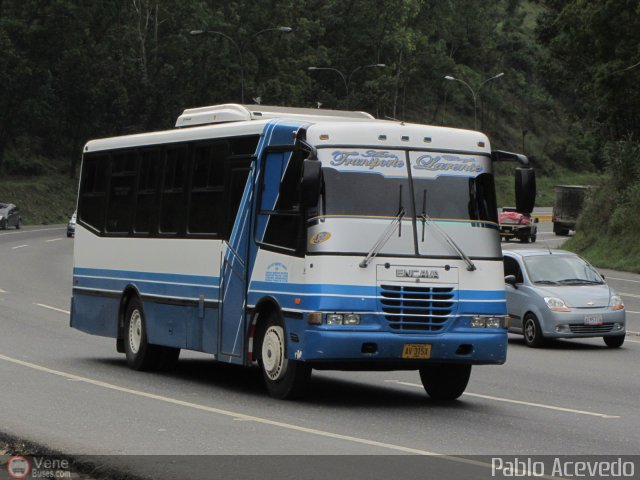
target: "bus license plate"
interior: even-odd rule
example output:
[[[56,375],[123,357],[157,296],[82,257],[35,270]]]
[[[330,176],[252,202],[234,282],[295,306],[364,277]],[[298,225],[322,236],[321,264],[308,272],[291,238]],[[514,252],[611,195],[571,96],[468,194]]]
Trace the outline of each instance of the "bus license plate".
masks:
[[[603,323],[603,319],[602,315],[597,314],[599,315],[586,315],[584,319],[584,324],[587,325],[602,325]]]
[[[431,344],[405,344],[403,350],[402,358],[409,359],[429,359],[431,354]]]

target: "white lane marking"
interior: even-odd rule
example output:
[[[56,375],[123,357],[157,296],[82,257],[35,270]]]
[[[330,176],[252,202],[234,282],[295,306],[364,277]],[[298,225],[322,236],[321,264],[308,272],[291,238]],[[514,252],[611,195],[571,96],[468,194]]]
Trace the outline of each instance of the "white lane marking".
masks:
[[[624,296],[635,298],[640,298],[640,295],[628,293],[624,293],[620,292],[619,295]]]
[[[0,293],[6,294],[7,292],[7,291],[1,288],[0,289]]]
[[[62,237],[57,237],[59,238],[49,239],[45,241],[46,243],[59,241],[62,240]]]
[[[27,247],[30,245],[25,244],[23,245],[21,245],[12,247],[13,250]]]
[[[70,314],[70,311],[65,310],[39,303],[35,303],[37,306],[55,311],[62,313],[69,314]]]
[[[625,343],[629,343],[640,344],[640,341],[630,340],[629,339],[625,339]]]
[[[635,283],[640,283],[640,280],[636,280],[620,278],[605,276],[606,280],[613,280],[630,282]]]
[[[14,232],[8,232],[0,233],[0,236],[8,235],[25,234],[27,233],[38,232],[56,230],[60,230],[64,228],[65,227],[54,227],[54,228],[32,229],[25,230],[25,229],[13,231]]]
[[[529,406],[563,412],[580,414],[584,415],[593,416],[609,419],[620,418],[619,416],[573,409],[551,405],[529,402],[524,401],[492,396],[466,392],[462,395],[478,398],[515,404]],[[386,382],[391,383],[414,387],[423,388],[424,385],[393,380],[386,380]]]
[[[342,440],[350,442],[413,454],[431,456],[441,456],[441,454],[424,450],[392,444],[310,428],[232,411],[176,399],[143,391],[128,388],[86,377],[81,376],[53,369],[0,354],[0,360],[67,379],[82,382],[99,387],[145,398],[156,400],[170,404],[198,410],[229,417],[235,420],[251,421],[262,424],[319,436]],[[450,456],[445,457],[459,462],[491,467],[488,463]]]
[[[0,354],[0,359],[12,363],[70,380],[84,382],[99,387],[145,398],[156,400],[175,405],[229,417],[238,421],[251,421],[261,424],[322,437],[335,439],[343,441],[411,454],[425,456],[435,456],[439,458],[458,463],[477,466],[489,469],[493,468],[492,464],[476,460],[456,456],[437,453],[429,451],[352,436],[341,434],[268,419],[194,403],[123,387],[105,382],[60,371],[10,357]],[[539,477],[553,480],[559,477],[545,476]]]

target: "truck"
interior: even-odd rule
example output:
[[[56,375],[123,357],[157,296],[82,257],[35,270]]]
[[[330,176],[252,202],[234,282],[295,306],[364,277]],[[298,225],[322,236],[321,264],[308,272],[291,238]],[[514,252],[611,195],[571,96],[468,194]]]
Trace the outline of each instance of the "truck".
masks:
[[[584,206],[584,202],[591,187],[579,185],[558,185],[554,187],[554,203],[552,212],[553,230],[556,235],[561,236],[567,236],[571,230],[575,230],[578,218]]]
[[[512,239],[517,239],[522,243],[535,242],[537,237],[537,228],[538,218],[532,218],[531,213],[518,212],[515,207],[504,207],[502,211],[499,215],[500,237],[507,242]]]

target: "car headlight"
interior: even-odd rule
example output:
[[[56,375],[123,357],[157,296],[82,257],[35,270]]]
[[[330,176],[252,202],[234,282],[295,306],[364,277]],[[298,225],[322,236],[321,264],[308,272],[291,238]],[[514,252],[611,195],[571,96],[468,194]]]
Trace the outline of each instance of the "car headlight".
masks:
[[[556,297],[544,297],[544,300],[548,308],[553,311],[562,312],[569,312],[570,310],[566,305],[563,300]]]
[[[624,309],[624,304],[621,297],[618,295],[612,295],[610,301],[610,305],[612,310],[620,310]]]

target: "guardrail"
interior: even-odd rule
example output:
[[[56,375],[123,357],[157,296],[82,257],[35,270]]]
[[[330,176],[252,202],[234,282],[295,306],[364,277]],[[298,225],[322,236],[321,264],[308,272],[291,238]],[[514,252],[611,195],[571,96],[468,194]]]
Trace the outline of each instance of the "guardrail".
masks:
[[[539,222],[551,222],[552,220],[552,215],[550,214],[535,214],[534,212],[533,217],[533,218],[537,220]]]

